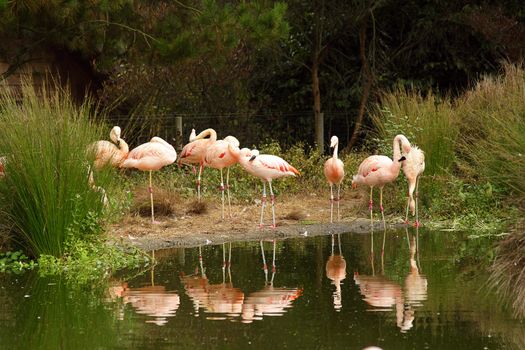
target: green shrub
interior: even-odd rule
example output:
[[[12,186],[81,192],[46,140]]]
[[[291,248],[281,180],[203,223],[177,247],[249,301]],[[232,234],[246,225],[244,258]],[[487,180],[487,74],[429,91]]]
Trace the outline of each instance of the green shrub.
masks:
[[[6,175],[0,182],[0,200],[7,204],[1,208],[6,227],[13,227],[14,239],[22,243],[32,255],[49,254],[57,257],[63,255],[66,240],[80,238],[86,235],[99,233],[103,212],[103,205],[100,192],[94,191],[88,183],[88,166],[90,162],[86,151],[92,142],[102,137],[102,128],[89,120],[89,116],[94,112],[89,101],[77,107],[68,93],[55,86],[50,89],[46,86],[39,87],[37,91],[30,82],[25,82],[19,95],[6,88],[0,93],[0,154],[7,156]],[[97,185],[106,189],[106,193],[111,197],[113,173],[109,169],[95,173]]]
[[[443,174],[450,170],[455,161],[455,144],[459,132],[456,113],[452,105],[450,98],[446,97],[441,98],[429,92],[424,96],[417,92],[401,88],[383,95],[380,106],[373,112],[372,119],[377,130],[375,141],[380,154],[392,156],[392,143],[396,134],[404,134],[410,142],[421,148],[425,153],[426,164],[425,173],[430,175]]]
[[[525,200],[525,139],[525,69],[521,66],[509,65],[505,66],[504,74],[499,77],[485,77],[479,81],[477,85],[460,99],[458,103],[458,109],[461,115],[461,131],[462,137],[459,143],[459,148],[461,159],[465,160],[463,169],[475,177],[480,177],[504,188],[509,192],[513,192],[521,201]]]

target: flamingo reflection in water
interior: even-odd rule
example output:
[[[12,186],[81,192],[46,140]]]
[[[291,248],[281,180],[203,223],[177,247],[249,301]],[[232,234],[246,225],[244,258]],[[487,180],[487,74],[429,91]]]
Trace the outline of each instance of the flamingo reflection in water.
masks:
[[[201,270],[200,276],[197,267],[195,275],[182,276],[182,279],[186,292],[192,300],[194,305],[195,315],[198,316],[201,307],[208,314],[207,319],[220,320],[235,318],[241,314],[242,306],[244,299],[244,294],[240,289],[233,287],[231,271],[231,243],[228,243],[228,259],[226,259],[226,244],[223,243],[222,283],[216,284],[210,284],[205,272],[203,265],[202,254],[201,248],[199,246],[199,263]],[[226,282],[226,272],[227,272],[229,282]]]
[[[145,323],[152,323],[162,327],[168,322],[168,318],[175,316],[180,304],[180,296],[174,291],[168,291],[165,286],[159,285],[155,285],[154,280],[154,270],[152,267],[151,272],[151,285],[137,288],[130,288],[126,282],[123,283],[119,286],[114,286],[110,288],[110,294],[114,297],[122,298],[124,304],[129,304],[136,309],[136,313],[153,317],[153,319],[147,319]]]
[[[384,276],[384,264],[382,258],[381,265],[381,274],[376,276],[373,271],[372,275],[364,275],[354,272],[354,282],[358,285],[364,301],[374,308],[369,311],[391,311],[394,307],[396,312],[396,324],[400,328],[401,332],[405,332],[412,328],[415,317],[414,311],[416,307],[420,307],[427,296],[427,281],[425,276],[420,274],[417,262],[415,257],[417,249],[416,238],[412,237],[409,241],[410,262],[410,271],[405,280],[404,287],[404,291],[400,285]],[[372,257],[372,272],[374,262]]]
[[[330,238],[332,243],[331,248],[331,254],[326,264],[326,277],[333,281],[331,282],[337,287],[333,294],[333,298],[334,308],[336,311],[340,311],[342,307],[341,281],[346,278],[346,262],[342,254],[341,245],[340,234],[337,234],[339,252],[338,256],[334,254],[334,250],[335,238],[333,233]]]
[[[281,316],[285,313],[287,309],[292,307],[292,302],[302,295],[302,288],[296,288],[274,287],[274,280],[276,272],[276,267],[275,263],[276,257],[276,240],[273,240],[272,274],[270,280],[268,277],[268,268],[264,251],[263,240],[260,241],[263,265],[263,269],[265,277],[265,285],[261,290],[251,293],[244,301],[242,309],[242,323],[250,323],[254,320],[262,320],[263,316]]]

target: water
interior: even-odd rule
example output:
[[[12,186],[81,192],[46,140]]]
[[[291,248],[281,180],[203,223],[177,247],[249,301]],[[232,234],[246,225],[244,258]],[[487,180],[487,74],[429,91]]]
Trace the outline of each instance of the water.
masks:
[[[128,274],[113,277],[101,286],[85,287],[54,278],[40,278],[33,274],[0,276],[0,302],[2,306],[0,317],[0,349],[59,349],[149,348],[153,349],[194,348],[248,348],[361,349],[373,345],[388,349],[525,349],[525,325],[502,308],[495,297],[486,290],[487,273],[472,263],[471,256],[479,259],[488,243],[455,233],[431,232],[410,230],[387,233],[384,256],[381,260],[382,233],[375,233],[373,261],[371,257],[371,236],[352,234],[283,240],[263,242],[264,256],[259,242],[240,242],[224,245],[155,251],[159,264],[153,269],[132,277]]]

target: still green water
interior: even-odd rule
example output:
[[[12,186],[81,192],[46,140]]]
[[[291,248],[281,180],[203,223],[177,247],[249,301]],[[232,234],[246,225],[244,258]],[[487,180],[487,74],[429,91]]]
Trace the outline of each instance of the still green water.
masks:
[[[35,274],[1,275],[0,349],[104,349],[108,348],[157,349],[194,348],[261,349],[361,349],[373,345],[386,349],[525,349],[525,323],[512,317],[512,310],[504,311],[497,299],[486,288],[487,273],[472,262],[482,260],[490,243],[466,238],[468,234],[406,230],[387,233],[384,255],[381,259],[382,233],[374,233],[374,255],[371,254],[371,235],[346,234],[261,242],[241,242],[197,248],[175,249],[154,252],[159,263],[155,268],[132,277],[116,276],[92,286],[82,286],[56,278],[41,278]]]

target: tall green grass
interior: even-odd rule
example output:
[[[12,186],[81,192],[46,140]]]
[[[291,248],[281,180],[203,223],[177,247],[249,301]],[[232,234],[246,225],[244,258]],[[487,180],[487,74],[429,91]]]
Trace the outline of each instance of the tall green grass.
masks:
[[[381,104],[371,116],[377,131],[376,142],[382,155],[392,155],[392,141],[396,134],[404,134],[411,142],[419,147],[425,152],[426,164],[425,173],[432,175],[445,173],[453,166],[455,159],[455,145],[459,132],[459,127],[456,114],[449,97],[441,98],[429,91],[425,96],[418,92],[402,88],[382,95]]]
[[[458,100],[458,111],[461,116],[461,138],[458,145],[461,159],[466,160],[465,167],[471,174],[489,181],[514,193],[518,199],[525,200],[525,71],[523,66],[506,64],[502,76],[487,76],[482,78],[472,90],[468,92]]]
[[[90,161],[86,151],[90,143],[102,137],[101,128],[89,120],[89,116],[93,111],[92,105],[88,102],[80,106],[75,105],[68,92],[62,90],[57,86],[43,86],[35,88],[31,82],[25,81],[20,92],[14,92],[3,86],[0,94],[0,154],[7,156],[6,173],[5,179],[0,179],[0,200],[7,204],[0,208],[4,212],[0,216],[11,229],[15,239],[25,246],[30,253],[36,256],[43,254],[62,256],[66,250],[66,241],[82,238],[88,234],[99,232],[103,209],[100,193],[93,190],[88,183],[88,165]],[[97,185],[109,189],[110,176],[103,171],[97,175]]]

